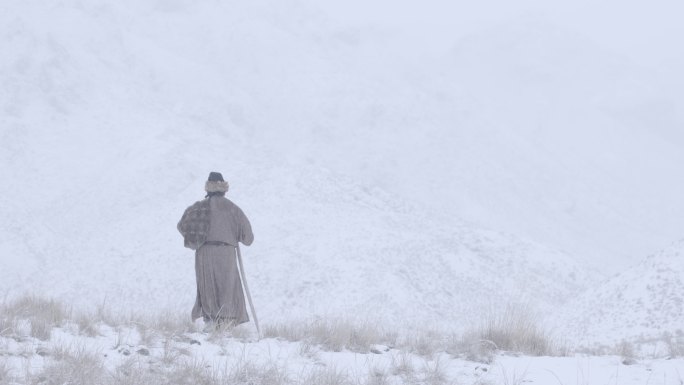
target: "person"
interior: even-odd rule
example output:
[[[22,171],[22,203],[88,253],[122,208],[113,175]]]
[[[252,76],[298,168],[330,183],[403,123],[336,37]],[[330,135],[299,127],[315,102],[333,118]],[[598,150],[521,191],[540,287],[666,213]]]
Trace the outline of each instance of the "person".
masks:
[[[236,248],[240,242],[248,246],[252,244],[254,237],[249,220],[241,209],[225,196],[229,186],[220,172],[211,172],[205,184],[206,198],[197,202],[186,209],[177,227],[185,239],[185,246],[196,250],[195,255],[195,266],[197,293],[191,316],[193,322],[202,317],[208,329],[226,324],[235,325],[248,322],[249,318],[245,304],[245,298],[236,261]]]

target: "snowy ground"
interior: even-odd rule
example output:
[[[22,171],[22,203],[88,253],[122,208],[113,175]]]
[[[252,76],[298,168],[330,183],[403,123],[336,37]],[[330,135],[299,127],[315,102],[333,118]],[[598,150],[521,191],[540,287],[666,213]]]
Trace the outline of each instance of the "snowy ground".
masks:
[[[216,342],[209,342],[204,335],[190,335],[192,343],[174,343],[173,349],[181,351],[172,363],[183,369],[183,362],[188,361],[197,368],[208,372],[217,377],[226,376],[234,384],[461,384],[483,385],[488,384],[560,384],[681,385],[683,381],[684,359],[640,361],[630,365],[624,365],[620,356],[593,357],[582,355],[570,357],[536,357],[497,355],[495,363],[485,364],[463,360],[444,353],[429,358],[394,349],[382,353],[322,352],[315,347],[309,349],[308,355],[301,355],[302,344],[265,338],[256,344],[224,337]],[[164,366],[164,347],[126,346],[114,349],[109,340],[92,347],[93,351],[101,353],[104,367],[126,379],[125,367],[142,368]],[[19,369],[12,369],[11,376],[18,372],[38,383],[51,383],[42,379],[40,374],[27,375],[22,372],[27,365],[36,373],[41,373],[41,368],[56,361],[47,355],[15,360],[24,362]],[[27,350],[48,351],[54,346],[48,344],[34,344],[30,346],[19,346],[20,354],[26,356]],[[194,372],[196,382],[189,381],[181,383],[203,383],[202,377]],[[144,379],[143,375],[129,369],[131,374],[141,376],[134,380]],[[146,355],[144,348],[150,350],[150,356]],[[184,378],[177,373],[172,378]]]
[[[0,384],[152,384],[163,383],[186,384],[377,384],[473,384],[560,384],[681,385],[684,359],[656,352],[643,354],[625,349],[601,356],[555,351],[553,356],[530,356],[495,349],[489,340],[475,348],[453,336],[415,329],[411,335],[398,335],[377,325],[316,322],[298,324],[264,325],[265,338],[258,339],[252,324],[246,324],[235,328],[202,332],[202,324],[192,325],[172,314],[146,318],[130,314],[126,317],[118,317],[104,308],[99,308],[88,316],[76,315],[59,303],[24,297],[23,302],[3,304],[0,337]]]

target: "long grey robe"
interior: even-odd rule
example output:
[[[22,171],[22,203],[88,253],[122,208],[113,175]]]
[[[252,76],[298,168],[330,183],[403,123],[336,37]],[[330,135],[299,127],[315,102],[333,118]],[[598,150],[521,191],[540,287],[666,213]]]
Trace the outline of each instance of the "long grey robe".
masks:
[[[236,324],[247,322],[249,319],[245,304],[245,298],[237,266],[235,246],[240,242],[246,245],[250,245],[254,238],[249,221],[241,209],[227,198],[219,196],[209,197],[210,211],[210,225],[207,237],[207,242],[224,242],[230,245],[204,245],[196,251],[195,262],[197,289],[196,301],[192,311],[192,320],[203,317],[205,321],[210,320],[232,322]]]

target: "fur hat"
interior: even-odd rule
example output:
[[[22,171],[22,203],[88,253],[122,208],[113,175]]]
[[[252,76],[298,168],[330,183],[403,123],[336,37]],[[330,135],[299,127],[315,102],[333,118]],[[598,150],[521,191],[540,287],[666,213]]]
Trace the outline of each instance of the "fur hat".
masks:
[[[205,191],[208,193],[226,193],[229,188],[228,182],[224,181],[222,174],[217,172],[210,172],[207,182],[205,184]]]

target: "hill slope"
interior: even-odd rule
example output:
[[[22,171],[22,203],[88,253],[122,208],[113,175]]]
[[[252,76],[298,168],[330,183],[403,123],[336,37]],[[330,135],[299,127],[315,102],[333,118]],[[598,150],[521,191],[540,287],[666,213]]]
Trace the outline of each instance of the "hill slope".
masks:
[[[397,31],[341,24],[313,8],[294,2],[253,1],[249,3],[122,1],[90,5],[71,0],[47,8],[37,0],[2,4],[1,106],[3,159],[10,179],[41,175],[18,190],[7,188],[6,198],[17,202],[26,191],[47,189],[78,194],[79,187],[92,180],[88,166],[109,170],[114,177],[136,173],[144,180],[141,171],[126,164],[145,165],[149,159],[173,153],[175,166],[191,162],[188,145],[203,153],[203,159],[216,158],[224,150],[178,134],[190,130],[198,137],[230,139],[230,149],[248,147],[255,150],[239,153],[247,164],[266,151],[294,164],[303,162],[353,177],[364,185],[377,185],[410,201],[493,228],[500,228],[568,252],[615,272],[651,249],[677,236],[684,213],[680,198],[684,185],[669,178],[683,160],[681,124],[671,96],[654,75],[572,30],[521,19],[469,35],[462,30],[441,57],[410,58],[411,46]],[[112,157],[100,149],[116,145],[123,149]],[[168,141],[158,148],[148,145],[162,138]],[[20,167],[13,163],[19,154],[23,156]],[[118,131],[102,137],[102,130]]]
[[[566,255],[514,237],[481,229],[410,206],[377,188],[367,187],[328,171],[304,165],[292,165],[264,156],[262,162],[247,164],[226,157],[215,162],[226,164],[225,175],[241,175],[230,180],[233,192],[228,194],[249,214],[256,232],[255,246],[243,249],[255,301],[265,320],[330,315],[364,317],[405,323],[410,322],[461,323],[473,314],[498,309],[509,303],[531,303],[534,308],[545,311],[586,287],[592,275]],[[92,168],[92,181],[72,196],[65,192],[48,204],[40,194],[33,194],[31,200],[8,204],[21,214],[6,213],[12,225],[3,228],[3,290],[15,294],[28,290],[55,295],[78,306],[104,302],[117,309],[134,307],[152,310],[162,308],[189,309],[194,299],[193,252],[184,249],[174,226],[185,206],[202,197],[201,188],[205,177],[192,162],[175,168],[171,178],[165,166],[174,163],[172,154],[142,164],[119,166],[149,170],[141,175],[118,176],[121,188],[108,182],[108,174]],[[146,143],[151,147],[161,148],[170,145],[163,140]],[[230,146],[214,138],[205,145]],[[201,158],[202,152],[194,152],[189,158]]]
[[[589,290],[576,300],[567,303],[564,311],[557,320],[567,335],[577,338],[587,344],[602,342],[614,343],[623,339],[658,338],[665,332],[674,333],[683,328],[682,321],[684,314],[684,240],[675,243],[663,250],[646,258],[627,270],[607,280],[596,288]]]
[[[516,166],[545,164],[545,155],[527,151],[532,133],[521,130],[499,139],[505,123],[489,124],[490,110],[464,92],[462,109],[452,109],[450,89],[431,89],[441,78],[420,79],[409,67],[391,66],[392,53],[377,49],[387,37],[380,33],[359,33],[330,23],[311,9],[262,1],[247,4],[177,1],[167,3],[127,1],[90,5],[68,0],[49,8],[36,1],[3,4],[0,14],[3,55],[0,59],[2,126],[0,175],[3,179],[0,234],[3,292],[36,290],[79,302],[105,302],[116,307],[190,307],[194,294],[191,253],[183,249],[174,225],[185,207],[201,196],[202,182],[210,170],[223,171],[233,186],[230,194],[253,220],[258,241],[245,254],[257,305],[267,317],[339,313],[419,321],[462,321],[466,316],[511,302],[531,301],[542,310],[554,306],[586,286],[593,276],[569,256],[540,245],[466,224],[450,212],[436,214],[422,205],[439,195],[436,208],[451,200],[465,207],[485,207],[478,219],[493,213],[539,224],[534,206],[518,206],[500,197],[511,197],[507,184],[489,184],[510,170],[500,167],[521,152],[534,159]],[[423,172],[435,165],[459,165],[460,176],[435,166],[436,172]],[[467,122],[461,136],[450,134],[454,124]],[[550,192],[553,181],[538,186],[540,196]],[[400,190],[415,195],[411,201],[396,196]],[[517,206],[531,210],[526,217]],[[480,150],[491,157],[484,163]]]

